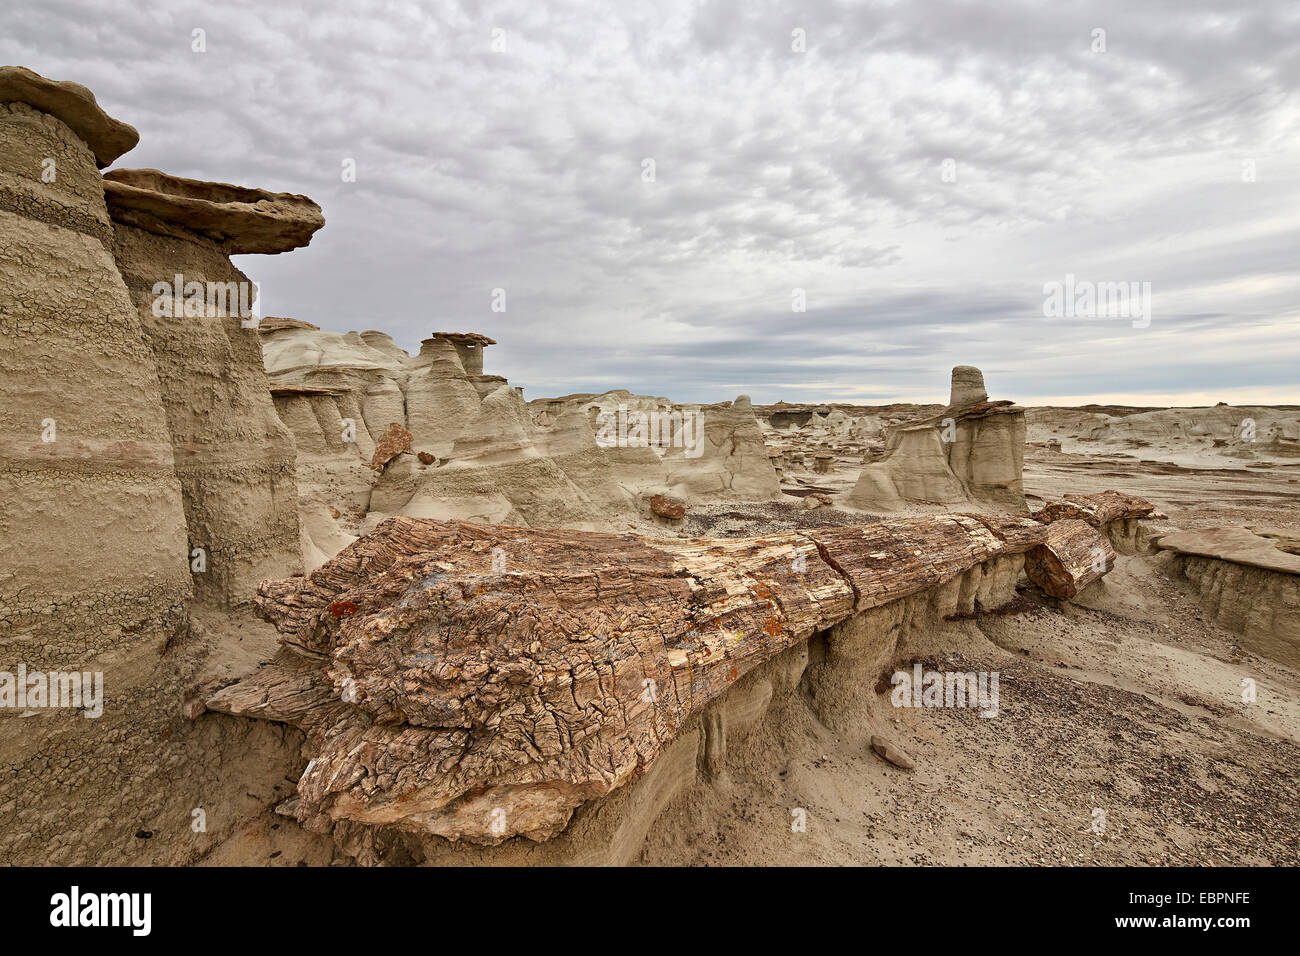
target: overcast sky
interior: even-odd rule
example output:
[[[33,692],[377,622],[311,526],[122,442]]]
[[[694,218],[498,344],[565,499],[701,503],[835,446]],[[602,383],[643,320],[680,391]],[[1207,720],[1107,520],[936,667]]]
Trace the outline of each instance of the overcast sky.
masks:
[[[311,195],[328,222],[305,250],[236,260],[263,288],[267,314],[295,316],[334,331],[382,329],[411,351],[432,330],[483,332],[498,340],[485,365],[536,397],[622,387],[685,401],[717,401],[748,392],[756,402],[944,400],[951,365],[979,364],[994,398],[1142,403],[1300,402],[1300,7],[1296,0],[1117,2],[763,2],[759,0],[404,2],[149,3],[138,0],[5,0],[0,11],[0,60],[89,86],[109,113],[138,127],[142,142],[116,165]],[[1151,283],[1151,319],[1044,317],[1044,285],[1078,281]],[[493,289],[505,289],[505,312],[493,312]],[[355,161],[356,182],[344,182],[344,161]]]

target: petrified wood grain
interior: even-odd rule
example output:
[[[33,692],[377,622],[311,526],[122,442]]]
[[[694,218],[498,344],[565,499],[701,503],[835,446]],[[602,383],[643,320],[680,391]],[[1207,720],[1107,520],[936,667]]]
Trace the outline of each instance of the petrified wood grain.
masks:
[[[1086,521],[1074,519],[1056,520],[1046,527],[1046,540],[1026,553],[1025,570],[1030,579],[1049,595],[1064,599],[1072,598],[1090,584],[1100,578],[1113,567],[1116,554],[1108,538]]]
[[[316,677],[275,664],[206,701],[209,709],[287,721],[306,729],[313,758],[299,783],[298,819],[320,830],[339,820],[386,826],[492,844],[517,834],[543,841],[562,830],[576,807],[641,775],[692,714],[759,663],[853,613],[929,589],[1000,555],[1045,551],[1033,567],[1046,583],[1090,581],[1077,556],[1084,543],[1103,548],[1104,537],[1084,522],[1044,524],[1028,518],[946,515],[733,539],[665,539],[392,517],[307,577],[262,583],[256,605]]]
[[[376,439],[376,445],[370,466],[374,470],[382,472],[386,464],[399,454],[409,452],[413,438],[412,433],[399,423],[393,422]]]
[[[1064,500],[1047,504],[1033,516],[1044,523],[1050,523],[1060,520],[1082,520],[1095,527],[1100,527],[1115,520],[1134,517],[1139,518],[1151,516],[1155,510],[1154,506],[1145,499],[1111,490],[1093,494],[1065,494]]]

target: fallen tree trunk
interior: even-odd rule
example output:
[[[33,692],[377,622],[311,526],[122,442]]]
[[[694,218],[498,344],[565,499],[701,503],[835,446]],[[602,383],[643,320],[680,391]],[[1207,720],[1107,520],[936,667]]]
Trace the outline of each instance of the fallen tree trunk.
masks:
[[[1071,599],[1093,582],[1099,579],[1113,567],[1116,554],[1108,538],[1083,520],[1058,520],[1048,525],[1045,541],[1028,551],[1025,560],[1026,575],[1047,594],[1060,599]]]
[[[1128,518],[1144,518],[1154,514],[1156,508],[1144,499],[1111,490],[1093,494],[1066,494],[1062,501],[1050,503],[1032,516],[1045,524],[1061,520],[1082,520],[1095,527],[1101,527],[1113,521]]]
[[[691,715],[755,666],[854,613],[925,591],[1001,556],[1042,552],[1030,576],[1051,587],[1087,584],[1079,549],[1104,546],[1104,537],[1083,522],[1059,530],[1027,517],[945,515],[735,539],[651,540],[631,536],[392,518],[305,578],[263,582],[256,605],[304,662],[287,674],[275,664],[203,701],[210,710],[282,720],[306,729],[313,757],[299,783],[298,819],[317,830],[345,820],[491,844],[519,834],[543,841],[563,829],[576,807],[641,775]],[[963,599],[974,609],[974,588]]]

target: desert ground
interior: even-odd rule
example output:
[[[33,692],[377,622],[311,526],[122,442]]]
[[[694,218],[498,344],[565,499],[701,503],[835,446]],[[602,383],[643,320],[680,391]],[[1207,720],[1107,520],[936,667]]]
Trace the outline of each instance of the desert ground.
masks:
[[[241,299],[250,280],[230,258],[306,251],[325,214],[305,196],[110,166],[139,138],[82,85],[0,67],[0,433],[0,502],[0,851],[11,863],[183,865],[1296,865],[1300,851],[1300,407],[1288,406],[1170,408],[1018,406],[976,367],[935,368],[932,404],[690,403],[625,390],[533,397],[492,372],[487,349],[512,347],[473,330],[433,331],[411,352],[383,330],[332,331],[303,316],[255,316]],[[980,704],[950,690],[968,674]],[[58,156],[58,178],[41,177],[45,156]]]

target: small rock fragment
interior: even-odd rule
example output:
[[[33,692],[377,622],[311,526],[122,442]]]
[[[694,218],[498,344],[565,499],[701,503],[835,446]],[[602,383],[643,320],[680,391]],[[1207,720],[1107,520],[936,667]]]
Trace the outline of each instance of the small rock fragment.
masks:
[[[904,770],[912,770],[915,766],[914,762],[902,751],[885,738],[873,735],[870,740],[871,747],[876,754],[888,762]]]
[[[651,511],[657,516],[672,520],[683,518],[686,510],[684,505],[662,495],[653,495],[650,500]]]

